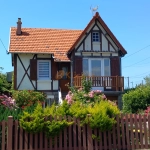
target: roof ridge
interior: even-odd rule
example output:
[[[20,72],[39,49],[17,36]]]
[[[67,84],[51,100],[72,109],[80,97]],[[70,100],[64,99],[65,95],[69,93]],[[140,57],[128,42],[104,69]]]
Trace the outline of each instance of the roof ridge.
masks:
[[[23,29],[34,29],[41,30],[39,29],[46,30],[65,30],[70,31],[68,30],[73,31],[83,31],[83,29],[70,29],[56,28],[38,28],[24,27],[20,28]],[[17,29],[17,27],[16,27],[12,27],[10,28]]]

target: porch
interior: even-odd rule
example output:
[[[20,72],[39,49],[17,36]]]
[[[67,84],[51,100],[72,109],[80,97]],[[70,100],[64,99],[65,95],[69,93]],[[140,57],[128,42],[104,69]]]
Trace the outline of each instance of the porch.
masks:
[[[90,80],[92,83],[92,88],[95,88],[96,89],[100,88],[104,91],[124,91],[124,77],[118,76],[85,76],[86,80]],[[77,87],[81,87],[82,85],[82,76],[75,76],[73,82],[74,86]]]

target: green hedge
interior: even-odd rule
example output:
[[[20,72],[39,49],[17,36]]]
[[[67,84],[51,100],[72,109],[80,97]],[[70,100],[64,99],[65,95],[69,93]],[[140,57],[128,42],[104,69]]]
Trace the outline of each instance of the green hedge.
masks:
[[[139,87],[124,94],[122,98],[123,100],[123,112],[126,113],[137,113],[142,110],[145,110],[146,109],[149,104],[150,106],[150,86],[139,86]]]

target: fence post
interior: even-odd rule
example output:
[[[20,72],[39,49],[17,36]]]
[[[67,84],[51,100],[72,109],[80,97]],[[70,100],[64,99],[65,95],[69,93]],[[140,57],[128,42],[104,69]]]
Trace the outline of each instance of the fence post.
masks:
[[[87,126],[87,130],[88,140],[87,138],[88,146],[88,150],[93,150],[93,145],[92,134],[92,130],[89,124],[89,122]],[[91,115],[92,114],[88,114],[88,120],[89,118]]]
[[[8,116],[8,120],[7,124],[8,128],[7,137],[7,150],[12,150],[12,141],[13,137],[12,132],[13,134],[12,128],[13,130],[12,126],[13,128],[13,117],[12,116]]]

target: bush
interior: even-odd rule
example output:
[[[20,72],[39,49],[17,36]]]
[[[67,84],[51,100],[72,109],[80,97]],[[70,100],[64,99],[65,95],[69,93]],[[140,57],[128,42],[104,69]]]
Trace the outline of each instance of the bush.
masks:
[[[43,103],[46,98],[45,94],[44,93],[30,90],[24,90],[20,91],[14,91],[12,92],[13,96],[14,100],[15,98],[16,104],[17,106],[21,108],[25,108],[24,107],[32,105],[38,103],[36,102],[40,102]]]
[[[46,136],[50,136],[52,137],[56,135],[62,130],[66,127],[71,124],[65,119],[61,120],[63,121],[55,120],[54,116],[57,115],[57,110],[54,104],[51,106],[44,109],[42,108],[41,104],[38,104],[34,111],[31,113],[24,111],[20,118],[20,124],[22,128],[28,132],[34,133],[38,133],[42,131],[45,132]],[[62,106],[64,105],[60,106],[58,107],[64,107]],[[60,113],[59,116],[61,115]]]
[[[3,70],[2,66],[1,68],[0,66],[0,93],[2,93],[9,92],[11,88],[11,84],[7,82],[7,78],[6,74],[2,73],[1,70]]]
[[[105,100],[102,100],[102,101],[94,103],[93,106],[82,104],[78,101],[75,102],[71,105],[66,102],[68,101],[63,101],[63,104],[58,106],[53,105],[45,108],[43,109],[41,105],[39,103],[33,112],[28,112],[25,110],[21,116],[19,121],[22,128],[28,132],[34,133],[38,133],[42,131],[48,136],[52,136],[52,137],[56,135],[62,130],[66,127],[72,124],[73,122],[73,117],[80,118],[80,125],[89,124],[92,129],[97,128],[98,128],[102,131],[104,131],[112,129],[112,126],[116,123],[115,118],[116,115],[120,113],[117,107],[113,102]],[[72,121],[68,122],[66,118],[63,118],[61,122],[58,118],[61,116],[63,117],[66,116],[70,116],[72,117]]]
[[[104,131],[111,130],[113,126],[116,122],[115,118],[117,114],[121,113],[120,112],[117,107],[114,103],[110,101],[106,101],[102,100],[102,101],[95,103],[95,104],[93,107],[89,107],[88,105],[88,113],[91,115],[86,117],[86,123],[88,123],[89,121],[90,126],[92,129],[97,128],[98,128],[102,131]]]
[[[132,90],[128,92],[123,95],[123,112],[126,113],[138,113],[138,111],[143,110],[145,110],[150,103],[150,87],[148,86],[140,86],[138,87],[134,90]]]
[[[11,109],[3,105],[0,105],[0,122],[4,120],[8,120],[8,116],[13,116],[14,120],[19,120],[21,115],[23,114],[23,110],[21,108],[17,108]],[[33,105],[28,107],[24,110],[30,113],[32,113],[34,110],[36,106],[37,105]]]
[[[92,104],[101,100],[107,99],[106,98],[106,96],[99,90],[91,90],[91,82],[90,80],[86,80],[86,79],[83,75],[82,80],[82,87],[81,87],[78,89],[74,87],[71,87],[70,90],[66,96],[65,100],[66,99],[69,105],[70,104],[71,104],[76,101],[80,101],[83,104],[88,104],[86,105]]]
[[[43,131],[48,137],[57,135],[58,133],[66,127],[72,124],[73,123],[73,117],[79,118],[81,124],[79,125],[90,124],[91,129],[92,128],[98,128],[102,131],[110,130],[115,123],[115,116],[120,113],[119,109],[117,108],[116,104],[106,99],[106,96],[99,90],[94,91],[90,91],[91,87],[90,81],[86,81],[84,77],[82,83],[83,87],[79,89],[74,88],[76,87],[71,87],[69,92],[66,97],[66,100],[63,101],[62,105],[56,105],[54,104],[50,106],[43,109],[41,105],[40,104],[35,108],[34,112],[31,113],[24,111],[20,118],[20,124],[23,128],[25,130],[29,132],[35,133]],[[72,121],[70,122],[67,121],[67,117],[62,119],[62,121],[61,122],[58,118],[61,116],[70,116],[72,117]]]
[[[3,105],[9,108],[11,108],[11,109],[16,107],[15,102],[15,100],[10,97],[9,97],[6,95],[2,94],[0,97],[0,105]]]

